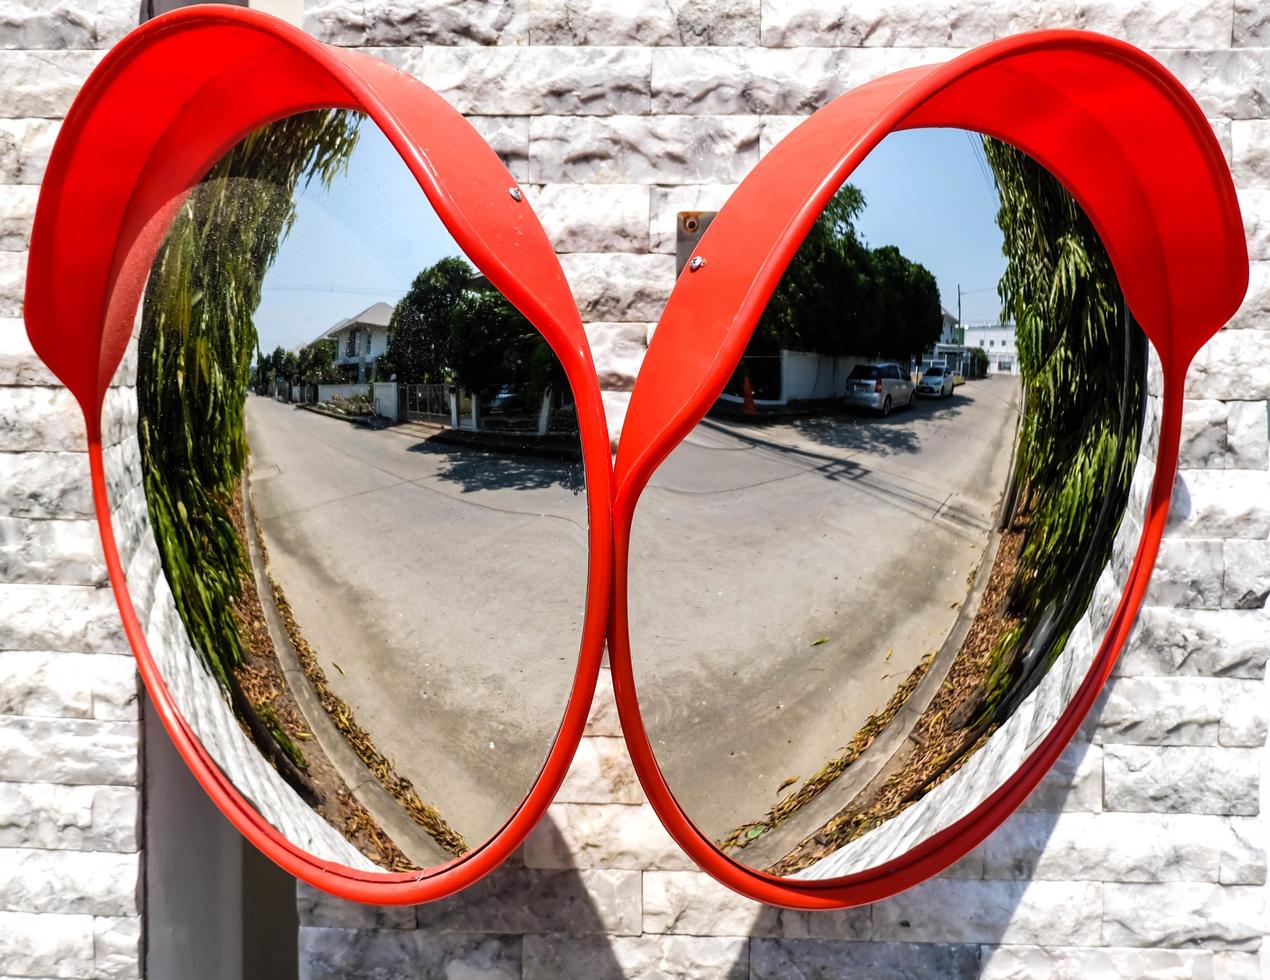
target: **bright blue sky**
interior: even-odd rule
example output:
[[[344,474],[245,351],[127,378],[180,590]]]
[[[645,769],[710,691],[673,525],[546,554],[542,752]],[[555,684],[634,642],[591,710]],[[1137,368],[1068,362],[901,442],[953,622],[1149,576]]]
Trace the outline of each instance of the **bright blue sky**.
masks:
[[[380,300],[393,304],[403,296],[418,272],[445,256],[461,253],[395,150],[375,126],[365,119],[346,174],[336,178],[329,190],[317,180],[297,192],[297,218],[264,281],[262,301],[255,315],[262,350],[268,351],[279,345],[289,349],[315,340],[324,329]]]
[[[443,256],[457,254],[457,248],[403,163],[382,134],[366,120],[347,172],[329,191],[317,181],[298,193],[297,218],[264,282],[263,299],[255,317],[263,350],[311,343],[328,326],[380,300],[395,304],[418,272]],[[890,135],[861,165],[850,180],[864,191],[867,205],[858,230],[870,246],[895,245],[908,257],[925,265],[937,278],[944,306],[955,314],[957,283],[963,288],[962,314],[966,323],[997,319],[1000,310],[994,289],[1004,267],[1000,233],[994,222],[997,200],[977,137],[958,130],[919,130]]]
[[[849,180],[863,191],[867,203],[857,227],[869,246],[895,245],[905,256],[926,266],[936,276],[945,308],[957,315],[957,283],[962,287],[962,320],[967,323],[998,320],[1001,309],[995,288],[1005,268],[1002,234],[994,222],[999,200],[983,155],[980,137],[962,130],[929,129],[900,132],[887,137],[864,161]]]

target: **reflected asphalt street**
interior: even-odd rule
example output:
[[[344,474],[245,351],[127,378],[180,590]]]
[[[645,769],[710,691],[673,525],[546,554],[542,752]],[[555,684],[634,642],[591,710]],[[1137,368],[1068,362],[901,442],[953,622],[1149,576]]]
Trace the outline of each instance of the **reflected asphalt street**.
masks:
[[[834,417],[755,426],[706,419],[662,465],[638,504],[633,530],[630,587],[632,654],[643,716],[664,772],[688,815],[712,839],[765,814],[785,782],[789,793],[837,754],[925,654],[938,649],[952,627],[988,540],[1006,481],[1017,416],[1017,379],[1002,377],[965,384],[950,399],[925,401],[888,418]]]
[[[580,466],[435,445],[393,430],[372,431],[252,395],[247,404],[253,491],[275,578],[285,591],[302,632],[317,652],[329,682],[402,775],[474,846],[500,827],[529,790],[557,729],[575,669],[586,588],[587,518]]]

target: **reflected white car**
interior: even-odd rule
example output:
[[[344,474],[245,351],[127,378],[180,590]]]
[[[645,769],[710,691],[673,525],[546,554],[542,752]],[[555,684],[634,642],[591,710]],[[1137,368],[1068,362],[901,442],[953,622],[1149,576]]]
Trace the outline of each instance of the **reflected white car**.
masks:
[[[941,365],[932,365],[925,370],[919,379],[916,390],[921,395],[942,398],[952,396],[954,385],[954,375]]]

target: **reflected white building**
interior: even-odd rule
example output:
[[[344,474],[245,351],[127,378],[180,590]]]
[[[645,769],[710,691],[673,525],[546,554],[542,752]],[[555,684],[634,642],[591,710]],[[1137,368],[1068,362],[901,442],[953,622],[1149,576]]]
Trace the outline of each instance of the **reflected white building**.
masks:
[[[1018,374],[1019,369],[1015,328],[1015,323],[1005,323],[994,322],[978,325],[965,325],[964,330],[965,338],[964,343],[969,348],[982,348],[988,356],[989,362],[988,373],[1005,374]]]

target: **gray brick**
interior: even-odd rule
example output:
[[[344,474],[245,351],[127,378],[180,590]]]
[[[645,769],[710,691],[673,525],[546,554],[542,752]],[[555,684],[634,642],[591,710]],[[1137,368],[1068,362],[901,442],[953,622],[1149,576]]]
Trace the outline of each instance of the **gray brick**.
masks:
[[[614,870],[550,871],[504,866],[455,896],[417,908],[420,930],[435,933],[509,933],[558,932],[572,935],[599,934],[638,935],[640,931],[640,873]]]
[[[523,980],[556,980],[560,978],[585,978],[591,980],[746,980],[751,977],[747,941],[739,938],[680,936],[571,936],[530,934],[523,939]]]
[[[795,976],[803,980],[839,980],[844,977],[867,977],[871,980],[909,980],[916,977],[938,977],[942,980],[968,980],[979,976],[979,949],[973,945],[879,942],[861,943],[790,939],[753,939],[750,944],[751,980],[782,980]]]
[[[509,935],[503,936],[396,930],[360,930],[302,927],[298,936],[303,980],[348,980],[353,977],[381,980],[416,980],[421,977],[469,977],[484,980],[521,980],[521,937]]]

